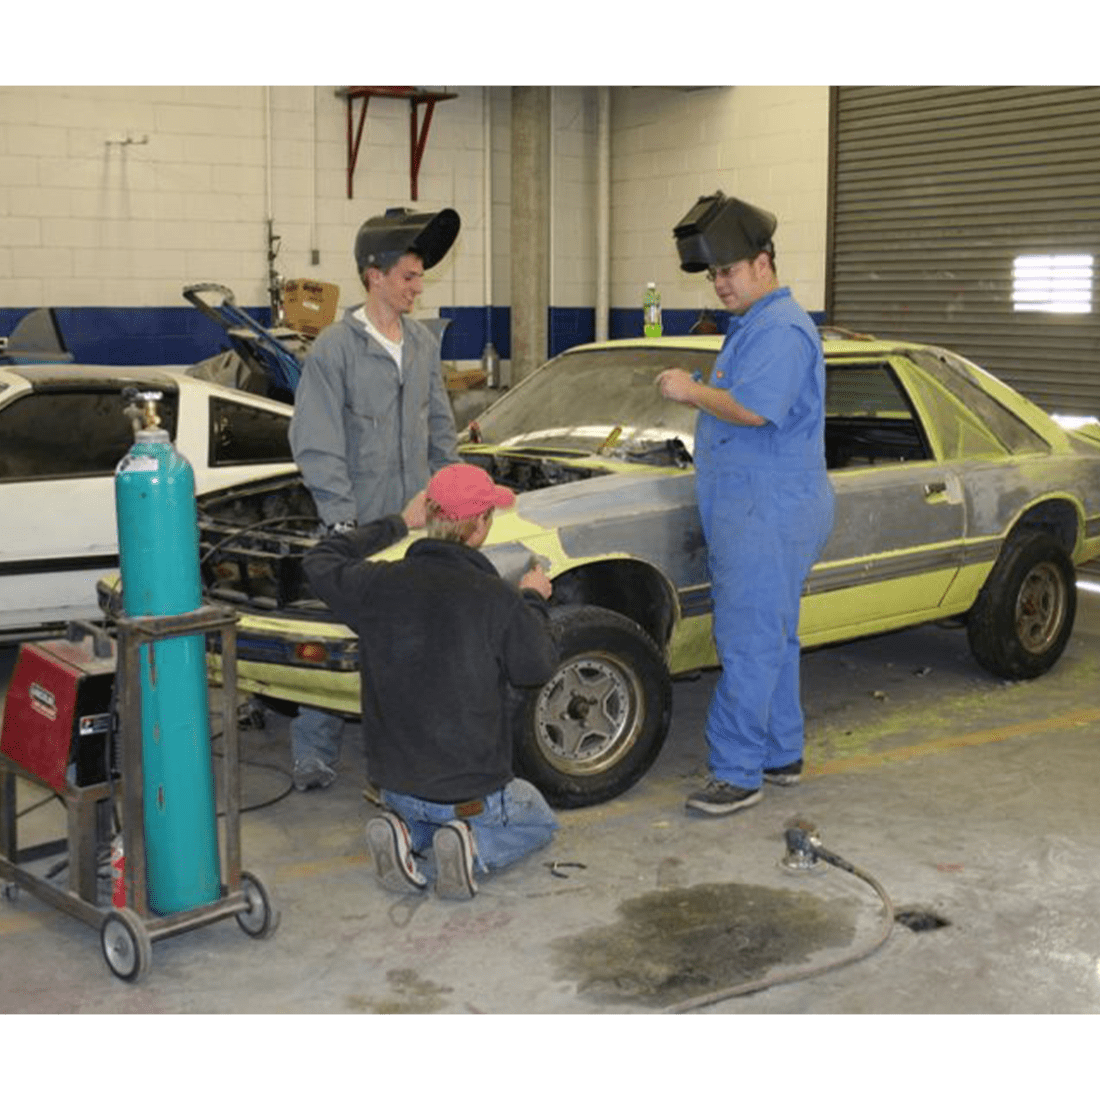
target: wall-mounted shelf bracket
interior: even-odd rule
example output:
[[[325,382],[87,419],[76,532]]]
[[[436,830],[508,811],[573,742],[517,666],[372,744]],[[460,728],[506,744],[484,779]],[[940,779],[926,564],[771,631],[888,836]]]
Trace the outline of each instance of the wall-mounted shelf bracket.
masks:
[[[426,91],[410,86],[351,86],[337,89],[335,94],[346,102],[347,172],[347,198],[353,198],[353,179],[369,101],[372,96],[377,97],[408,100],[410,112],[410,197],[414,202],[418,197],[418,176],[436,103],[457,97],[456,93]],[[360,102],[358,121],[353,120],[355,102]],[[426,107],[421,128],[419,111],[421,106]]]

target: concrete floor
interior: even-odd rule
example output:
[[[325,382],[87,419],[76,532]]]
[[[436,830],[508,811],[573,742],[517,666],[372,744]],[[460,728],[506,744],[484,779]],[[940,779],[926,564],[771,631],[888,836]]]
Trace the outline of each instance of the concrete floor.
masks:
[[[796,875],[780,866],[785,824],[796,816],[815,822],[826,846],[880,881],[898,911],[916,911],[940,926],[919,932],[897,923],[889,940],[870,957],[813,978],[781,984],[702,1009],[705,1014],[1090,1014],[1100,1010],[1100,814],[1096,794],[1100,779],[1100,573],[1084,573],[1074,636],[1055,670],[1034,682],[1011,684],[991,679],[970,659],[964,631],[929,627],[807,654],[803,659],[808,774],[800,787],[768,790],[762,804],[728,819],[687,818],[683,797],[706,770],[701,725],[715,675],[677,683],[672,734],[650,775],[614,803],[561,813],[561,831],[548,852],[484,883],[470,904],[396,897],[375,885],[366,862],[362,829],[373,808],[363,799],[358,727],[349,727],[338,782],[326,792],[294,793],[243,815],[243,862],[270,890],[282,917],[271,939],[251,940],[232,918],[154,944],[152,970],[133,986],[108,973],[96,931],[21,891],[13,902],[0,900],[0,1013],[546,1014],[651,1015],[699,994],[843,958],[874,942],[882,927],[882,905],[868,884],[834,867]],[[242,731],[244,805],[266,802],[286,790],[286,720],[270,714],[265,729]],[[24,843],[62,832],[56,804],[47,804],[19,820]],[[584,864],[557,878],[546,864],[550,858]],[[12,648],[2,654],[0,677],[5,685],[15,657]],[[38,800],[39,790],[21,785],[20,808]]]

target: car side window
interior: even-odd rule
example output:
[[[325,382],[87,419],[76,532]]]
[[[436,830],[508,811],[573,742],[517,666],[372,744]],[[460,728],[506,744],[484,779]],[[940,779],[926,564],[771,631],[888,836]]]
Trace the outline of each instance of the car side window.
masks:
[[[828,363],[827,368],[825,438],[827,468],[832,469],[928,459],[930,453],[921,425],[896,377],[887,364],[842,364]]]
[[[280,464],[294,461],[288,437],[290,417],[270,410],[220,397],[210,397],[210,417],[209,464],[212,468],[246,464]]]
[[[1050,450],[1046,441],[969,377],[966,362],[946,352],[938,354],[924,350],[916,349],[909,352],[910,357],[938,381],[985,425],[1007,451],[1018,453],[1044,453]]]
[[[125,402],[119,388],[37,390],[19,398],[0,409],[0,439],[4,440],[0,460],[0,481],[110,476],[134,442],[133,423],[124,413]],[[172,438],[175,434],[177,394],[166,391],[159,405],[162,424]]]

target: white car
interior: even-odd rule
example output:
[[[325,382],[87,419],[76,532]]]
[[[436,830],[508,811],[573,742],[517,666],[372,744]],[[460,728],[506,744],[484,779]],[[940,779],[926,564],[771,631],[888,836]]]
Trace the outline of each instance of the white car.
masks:
[[[197,494],[295,470],[287,435],[292,406],[196,378],[181,368],[33,364],[0,367],[0,514],[4,533],[0,539],[0,639],[11,641],[50,631],[73,619],[101,619],[95,581],[119,563],[113,481],[116,465],[133,443],[133,423],[125,413],[127,389],[160,390],[162,424],[194,469]]]

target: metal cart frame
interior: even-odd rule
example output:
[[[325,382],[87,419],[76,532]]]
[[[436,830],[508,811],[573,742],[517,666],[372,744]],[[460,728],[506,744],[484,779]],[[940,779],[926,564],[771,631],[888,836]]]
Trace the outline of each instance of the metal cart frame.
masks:
[[[67,838],[20,850],[17,837],[16,778],[53,790],[41,779],[0,753],[0,877],[8,881],[3,892],[13,901],[19,887],[100,931],[101,946],[108,966],[117,977],[136,982],[151,966],[152,943],[233,915],[247,935],[261,939],[273,933],[279,921],[267,891],[257,877],[241,869],[239,740],[236,691],[236,613],[205,607],[177,616],[118,618],[117,676],[119,685],[119,723],[120,779],[78,788],[69,781],[60,796],[67,812]],[[216,631],[220,634],[223,684],[222,726],[223,730],[224,850],[221,896],[216,902],[161,917],[150,912],[147,897],[142,758],[140,647],[168,638]],[[97,824],[121,799],[126,908],[98,905]],[[19,865],[67,850],[69,861],[68,886],[61,887]]]

